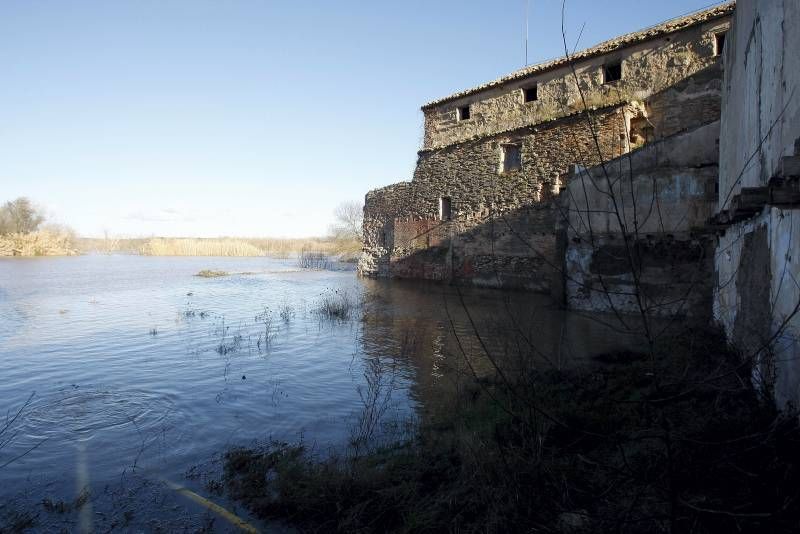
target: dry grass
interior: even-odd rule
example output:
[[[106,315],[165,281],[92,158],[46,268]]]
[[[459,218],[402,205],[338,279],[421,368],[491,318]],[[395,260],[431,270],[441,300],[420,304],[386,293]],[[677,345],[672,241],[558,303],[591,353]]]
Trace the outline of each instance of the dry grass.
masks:
[[[49,230],[42,230],[26,234],[16,234],[0,235],[0,256],[57,256],[76,255],[73,235],[69,231]]]
[[[155,238],[146,243],[140,250],[141,254],[151,256],[260,256],[265,255],[263,250],[245,241],[237,239],[177,239]]]
[[[131,253],[152,256],[263,256],[287,258],[300,253],[305,250],[312,250],[327,256],[337,256],[342,261],[355,261],[361,249],[360,242],[329,239],[325,238],[193,238],[105,239],[79,238],[76,245],[80,252]]]

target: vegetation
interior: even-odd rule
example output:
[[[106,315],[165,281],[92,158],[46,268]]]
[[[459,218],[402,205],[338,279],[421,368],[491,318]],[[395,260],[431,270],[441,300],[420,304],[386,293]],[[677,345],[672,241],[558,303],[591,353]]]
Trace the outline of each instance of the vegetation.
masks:
[[[302,250],[298,256],[298,266],[305,269],[328,269],[331,263],[329,258],[325,253],[313,251]]]
[[[363,235],[362,231],[363,221],[363,206],[360,202],[343,202],[337,206],[334,211],[334,218],[335,222],[331,225],[329,230],[331,235],[335,240],[361,242]]]
[[[264,252],[252,244],[242,240],[236,239],[176,239],[154,238],[147,242],[140,250],[141,254],[151,256],[263,256]]]
[[[424,422],[409,440],[389,447],[319,459],[303,444],[271,443],[259,449],[233,449],[225,455],[225,484],[230,494],[263,518],[287,520],[310,531],[372,532],[796,532],[800,522],[800,434],[796,413],[782,414],[750,384],[748,371],[717,332],[698,332],[675,341],[654,369],[647,354],[618,353],[605,355],[585,369],[539,371],[532,365],[511,380],[504,372],[519,371],[513,357],[493,377],[465,382],[453,402]],[[735,372],[722,372],[721,363],[730,365]]]
[[[0,209],[0,256],[37,256],[70,255],[77,253],[74,246],[75,236],[70,229],[56,225],[43,225],[45,218],[41,211],[35,207],[30,200],[23,196],[13,201],[6,202]]]
[[[314,311],[323,318],[330,319],[345,320],[349,319],[356,310],[360,303],[347,291],[338,289],[333,291],[329,290],[323,293],[318,302]]]
[[[206,278],[212,278],[228,276],[229,274],[228,272],[219,270],[214,270],[204,269],[197,273],[195,276]]]
[[[105,238],[77,238],[77,247],[82,253],[96,252],[109,254],[114,253],[138,254],[156,256],[263,256],[287,258],[305,251],[314,251],[329,257],[337,257],[342,261],[355,261],[361,244],[327,238],[154,238]]]

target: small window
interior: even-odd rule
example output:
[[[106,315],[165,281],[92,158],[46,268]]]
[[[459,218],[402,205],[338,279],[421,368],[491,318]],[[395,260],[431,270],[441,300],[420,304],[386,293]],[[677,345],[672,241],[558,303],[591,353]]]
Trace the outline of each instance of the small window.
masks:
[[[439,202],[439,217],[441,221],[447,221],[451,220],[452,216],[451,205],[451,201],[450,197],[440,197]]]
[[[500,169],[501,173],[504,173],[521,170],[521,153],[520,146],[516,144],[503,144],[501,147],[501,156]]]
[[[724,50],[725,41],[726,37],[726,33],[719,33],[714,35],[714,56],[721,56]]]
[[[603,71],[604,76],[603,83],[609,83],[621,80],[622,76],[622,63],[614,63],[605,65]]]
[[[534,85],[523,89],[524,102],[526,103],[533,102],[538,100],[538,85]]]
[[[457,113],[458,121],[462,121],[469,120],[471,116],[471,111],[469,105],[461,107],[457,108]]]

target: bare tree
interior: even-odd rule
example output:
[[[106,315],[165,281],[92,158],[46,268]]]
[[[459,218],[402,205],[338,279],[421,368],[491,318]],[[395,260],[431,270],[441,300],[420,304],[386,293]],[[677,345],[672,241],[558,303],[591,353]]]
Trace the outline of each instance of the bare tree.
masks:
[[[363,207],[361,203],[354,201],[348,201],[340,204],[335,208],[334,213],[335,222],[330,227],[330,233],[336,240],[358,241],[362,241]]]
[[[30,233],[36,231],[45,220],[44,216],[34,207],[30,199],[24,197],[20,197],[15,200],[7,202],[0,210],[0,234],[17,233]]]

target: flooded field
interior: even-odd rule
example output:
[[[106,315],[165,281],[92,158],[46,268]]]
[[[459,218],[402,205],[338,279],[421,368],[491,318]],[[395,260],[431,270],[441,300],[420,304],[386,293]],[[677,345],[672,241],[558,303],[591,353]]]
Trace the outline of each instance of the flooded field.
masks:
[[[117,528],[156,530],[237,530],[236,519],[258,524],[227,500],[208,475],[219,467],[219,455],[232,446],[275,440],[305,442],[324,454],[347,444],[359,430],[359,418],[371,397],[381,399],[380,425],[370,431],[370,440],[392,439],[403,433],[404,424],[424,416],[445,401],[463,373],[490,372],[484,350],[507,352],[515,339],[512,330],[534,342],[546,365],[570,365],[594,353],[630,345],[633,341],[605,328],[600,320],[558,312],[545,296],[452,288],[447,286],[364,280],[347,270],[301,270],[294,261],[259,258],[164,258],[129,256],[88,256],[56,259],[12,259],[0,261],[0,404],[6,417],[0,423],[0,525],[34,523],[40,530],[101,531]],[[224,276],[197,277],[201,270],[224,271]]]

